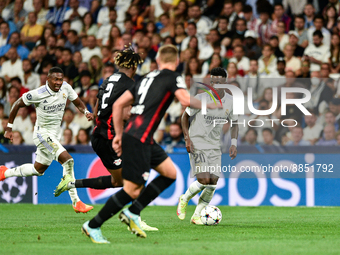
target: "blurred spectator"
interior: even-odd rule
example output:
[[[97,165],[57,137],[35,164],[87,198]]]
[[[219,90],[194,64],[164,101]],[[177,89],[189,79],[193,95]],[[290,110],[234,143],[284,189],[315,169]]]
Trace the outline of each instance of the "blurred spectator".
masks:
[[[101,8],[98,14],[97,22],[98,26],[99,27],[103,25],[106,25],[110,23],[110,21],[109,14],[110,10],[115,9],[116,5],[116,0],[107,0],[106,3],[106,5]]]
[[[311,27],[314,27],[314,23],[313,22],[315,15],[315,9],[312,3],[307,3],[304,8],[305,25],[305,28],[308,29]]]
[[[41,38],[43,31],[43,26],[36,23],[37,21],[37,14],[34,12],[30,12],[28,15],[28,23],[22,27],[21,32],[21,38],[23,42],[29,50],[32,50],[36,44],[37,41]]]
[[[250,61],[249,68],[249,72],[245,76],[243,80],[242,86],[241,86],[244,93],[244,94],[248,94],[247,93],[248,88],[252,88],[253,98],[255,100],[257,100],[260,95],[260,89],[261,84],[260,80],[261,80],[260,76],[258,72],[258,61],[255,59],[251,59]]]
[[[185,75],[191,74],[194,79],[197,78],[204,78],[205,76],[206,75],[202,74],[202,70],[201,65],[196,57],[191,57],[188,62],[185,73]]]
[[[324,137],[325,138],[321,138],[316,144],[316,145],[325,146],[330,146],[337,145],[337,141],[335,137],[336,133],[336,131],[334,125],[328,124],[324,127],[323,131]]]
[[[300,60],[303,55],[305,49],[298,44],[299,41],[298,36],[299,38],[298,32],[292,30],[288,32],[289,36],[289,44],[292,46],[293,50],[293,54],[294,56],[299,58]],[[307,39],[306,42],[308,43]]]
[[[237,64],[238,74],[241,76],[243,76],[247,74],[249,70],[249,58],[245,57],[244,55],[244,51],[243,46],[236,46],[235,48],[234,46],[233,53],[234,57],[230,59],[229,58],[229,63],[235,63]]]
[[[86,104],[88,101],[88,91],[92,85],[94,85],[91,81],[91,77],[92,77],[91,73],[87,70],[84,70],[79,74],[80,78],[80,86],[76,87],[75,90],[78,94],[78,95]]]
[[[21,79],[20,78],[16,76],[16,77],[11,78],[10,82],[11,84],[11,86],[13,86],[19,89],[20,93],[20,97],[25,93],[29,91],[29,89],[23,86],[22,83]]]
[[[309,89],[311,87],[310,72],[310,64],[308,60],[303,60],[301,66],[301,75],[297,77],[303,79],[299,79],[300,82],[304,84],[307,89]]]
[[[229,22],[228,25],[228,29],[229,31],[233,29],[232,28],[233,23],[237,16],[237,14],[234,10],[234,6],[233,1],[229,0],[226,0],[224,3],[224,5],[222,11],[220,15],[223,16],[227,17]]]
[[[289,31],[289,36],[294,35],[296,36],[298,40],[297,44],[302,47],[305,48],[308,46],[308,34],[306,29],[305,28],[305,19],[303,15],[296,15],[294,21],[295,30],[293,30]],[[289,42],[292,44],[293,44],[291,41]],[[297,33],[294,33],[295,32]]]
[[[284,21],[278,21],[277,24],[277,36],[279,40],[279,48],[282,52],[285,46],[289,41],[289,37],[285,32],[285,25]]]
[[[338,34],[332,34],[331,41],[330,56],[329,61],[331,68],[331,73],[339,73],[340,71],[340,35]]]
[[[236,34],[233,36],[236,36],[242,39],[243,41],[245,33],[247,29],[247,24],[245,20],[246,19],[241,18],[237,18],[235,21],[235,30]]]
[[[190,39],[187,49],[191,50],[192,51],[192,55],[195,56],[199,56],[200,53],[198,45],[198,40],[196,36],[192,36]]]
[[[221,58],[220,54],[216,53],[214,53],[210,59],[204,62],[203,66],[202,67],[202,74],[209,73],[212,69],[217,67],[221,67],[223,68],[222,58]]]
[[[0,73],[0,76],[2,76],[5,78],[6,82],[10,82],[11,78],[18,76],[21,76],[23,72],[22,67],[22,62],[19,57],[17,53],[17,51],[15,47],[11,47],[7,53],[8,54],[6,54],[9,59],[3,63]]]
[[[256,38],[257,40],[257,35],[254,31],[248,30],[245,33],[245,39],[246,43],[245,48],[245,55],[250,59],[258,59],[261,55],[261,48],[257,45]]]
[[[0,34],[1,32],[0,41],[0,47],[6,45],[8,43],[10,35],[9,33],[10,31],[9,26],[7,22],[3,21],[4,22],[0,23]]]
[[[68,48],[64,48],[62,52],[62,64],[58,66],[63,70],[65,76],[66,76],[73,80],[78,74],[78,71],[74,64],[72,60],[72,51]]]
[[[196,36],[198,40],[198,46],[199,50],[202,46],[203,47],[204,42],[205,38],[198,34],[197,35],[197,31],[196,24],[193,22],[189,22],[187,26],[187,27],[186,31],[188,36],[187,37],[183,39],[181,46],[181,51],[183,51],[187,49],[190,41],[191,37]]]
[[[183,133],[180,124],[176,123],[172,123],[169,128],[169,136],[164,139],[163,141],[163,145],[166,145],[166,149],[165,150],[172,153],[173,147],[185,147],[185,142],[183,138]]]
[[[323,35],[320,30],[316,30],[313,34],[313,43],[310,43],[308,47],[305,49],[304,54],[304,58],[310,61],[311,65],[310,70],[313,71],[320,71],[320,67],[323,62],[327,63],[329,62],[330,52],[329,46],[323,44]]]
[[[315,36],[314,33],[316,31],[321,31],[322,35],[323,41],[322,41],[325,46],[330,47],[330,32],[323,26],[324,22],[324,19],[322,15],[316,15],[313,20],[314,26],[309,28],[307,32],[309,42],[309,46],[310,45],[314,43],[315,45],[314,36]]]
[[[249,128],[246,132],[245,137],[244,136],[245,142],[244,141],[243,145],[255,145],[259,144],[257,142],[258,131],[253,128]]]
[[[80,51],[82,55],[83,60],[84,62],[88,62],[92,56],[96,55],[100,57],[102,57],[100,49],[96,44],[96,39],[93,35],[87,37],[87,47],[81,49]]]
[[[247,4],[247,5],[244,6],[243,11],[244,15],[244,19],[245,19],[247,23],[247,27],[248,31],[254,31],[256,30],[258,25],[259,25],[259,20],[257,20],[255,15],[254,15],[252,6],[251,6]]]
[[[6,82],[4,78],[5,77],[0,77],[0,104],[4,104],[6,100],[7,93],[7,89]]]
[[[78,34],[82,31],[83,26],[82,19],[85,14],[88,10],[88,9],[82,6],[79,6],[79,1],[77,0],[69,0],[69,5],[70,9],[65,12],[64,20],[70,20],[71,22],[71,29],[77,30]]]
[[[20,145],[24,144],[25,141],[24,140],[21,133],[18,131],[13,131],[12,138],[12,144],[15,145]]]
[[[326,62],[321,64],[321,68],[320,73],[322,81],[331,89],[332,95],[330,99],[333,97],[333,92],[335,95],[336,90],[335,86],[334,81],[330,76],[330,67],[328,63]]]
[[[212,28],[207,36],[207,40],[203,47],[200,50],[198,57],[201,60],[205,60],[210,58],[214,52],[214,46],[215,44],[219,44],[220,40],[218,30]]]
[[[62,143],[61,141],[62,145],[72,145],[73,143],[73,133],[71,129],[67,128],[66,129],[65,128],[63,132]]]
[[[174,37],[176,45],[179,51],[180,53],[181,51],[181,46],[182,42],[186,37],[186,35],[184,25],[183,23],[176,23],[175,28],[175,39]]]
[[[325,28],[332,34],[334,30],[335,29],[337,24],[338,12],[333,4],[329,4],[324,8],[326,8],[325,13]],[[337,2],[339,5],[338,1]]]
[[[90,12],[86,12],[83,16],[82,21],[83,25],[82,29],[79,34],[81,37],[87,35],[92,35],[97,36],[98,28],[96,23],[95,25],[95,22],[91,13]]]
[[[269,3],[269,2],[264,1],[258,9],[260,19],[261,23],[258,26],[256,30],[259,35],[258,39],[258,43],[259,45],[263,45],[269,43],[269,39],[270,39],[272,35],[274,35],[276,31],[273,31],[272,26],[272,22],[270,18],[271,11],[272,7]]]
[[[282,22],[284,23],[283,33],[286,32],[286,34],[289,30],[289,27],[291,22],[291,18],[286,14],[284,12],[284,8],[282,4],[280,3],[275,3],[274,5],[273,22],[272,27],[273,25],[273,31],[277,31],[278,33],[282,33],[281,30],[278,30],[280,26],[279,23]],[[279,37],[280,39],[280,36]],[[281,43],[281,40],[280,41]]]
[[[101,5],[101,1],[99,0],[92,0],[91,3],[90,12],[94,21],[94,23],[97,23],[97,20],[99,12],[102,6]]]
[[[133,23],[133,30],[136,31],[144,28],[143,23],[144,19],[143,16],[139,15],[140,13],[139,6],[135,4],[131,4],[127,12],[126,19],[130,19]],[[162,21],[162,16],[160,16],[160,20]],[[171,25],[170,21],[167,23]]]
[[[284,56],[282,51],[281,50],[279,46],[279,39],[277,35],[273,35],[273,37],[272,35],[269,41],[269,43],[271,46],[275,56],[278,58],[278,57],[282,57]]]
[[[263,143],[261,144],[266,145],[271,145],[278,146],[280,145],[275,139],[274,141],[273,130],[270,128],[264,128],[262,131]]]
[[[33,0],[33,4],[34,12],[36,13],[37,17],[37,24],[44,26],[45,26],[46,22],[46,16],[48,12],[49,11],[44,8],[43,7],[43,1],[39,0]]]
[[[330,101],[329,105],[329,109],[336,117],[336,122],[339,126],[340,124],[340,98],[334,98]]]
[[[76,144],[79,145],[90,145],[90,139],[89,135],[85,129],[80,129],[78,132],[76,140]]]
[[[14,5],[13,12],[10,12],[6,20],[10,20],[14,22],[16,25],[18,31],[20,31],[24,24],[25,18],[27,15],[26,9],[25,11],[23,8],[23,6],[24,0],[15,0],[14,3]]]
[[[298,77],[301,73],[301,63],[300,59],[299,59],[293,55],[294,53],[294,49],[289,43],[285,45],[284,49],[284,53],[286,64],[286,69],[294,71],[294,72]]]
[[[8,122],[8,117],[6,116],[4,116],[1,121],[2,131],[0,133],[0,143],[3,144],[9,144],[10,142],[10,140],[9,139],[4,137],[5,130],[7,126]]]
[[[29,115],[28,109],[27,107],[23,107],[19,109],[18,114],[15,119],[13,123],[13,130],[15,130],[21,132],[22,134],[26,132],[27,131],[32,131],[33,126],[32,125]]]
[[[76,31],[74,30],[69,30],[67,34],[67,40],[65,44],[65,48],[69,48],[72,52],[73,53],[77,52],[75,51],[80,51],[83,47],[81,41],[78,36]]]
[[[109,11],[108,16],[109,14],[109,23],[105,24],[104,24],[99,28],[97,36],[97,42],[98,46],[107,45],[109,38],[111,34],[111,28],[114,26],[116,26],[117,13],[115,9],[114,8],[110,8]]]
[[[273,81],[275,84],[276,85],[281,85],[284,81],[282,78],[285,78],[286,70],[286,60],[284,58],[280,57],[277,60],[277,70],[266,77],[274,78],[281,78],[279,79],[275,80],[275,82]],[[278,83],[280,84],[277,84]]]
[[[276,68],[277,60],[273,52],[272,46],[268,44],[266,44],[263,46],[262,55],[258,60],[259,68],[259,73],[262,74],[262,73],[267,74],[267,75],[272,73],[275,72]]]
[[[23,86],[31,90],[38,88],[40,85],[40,78],[38,74],[32,71],[32,65],[30,61],[31,60],[26,59],[22,61],[22,68],[23,72],[19,78],[21,79]]]
[[[320,136],[320,134],[323,129],[322,125],[321,125],[318,123],[316,123],[317,119],[317,118],[314,112],[312,110],[311,113],[313,115],[305,115],[304,119],[305,119],[306,126],[303,131],[304,135],[303,134],[303,139],[308,141],[313,145],[317,142]]]
[[[91,74],[91,80],[94,82],[92,83],[98,84],[102,74],[103,63],[100,57],[96,55],[95,55],[91,57],[89,63],[89,70]]]
[[[9,42],[9,43],[1,47],[0,48],[0,56],[2,56],[6,54],[9,50],[12,47],[16,48],[17,52],[21,59],[24,59],[28,58],[29,52],[29,50],[25,47],[21,45],[20,36],[21,35],[17,32],[13,32],[10,37]]]
[[[202,16],[201,10],[199,5],[194,5],[190,7],[189,6],[189,10],[188,14],[189,18],[189,22],[195,22],[197,27],[197,33],[204,37],[207,33],[208,34],[210,29],[212,25],[212,23],[210,19],[204,16]]]
[[[171,15],[171,19],[173,23],[179,22],[183,22],[183,23],[187,22],[188,18],[188,5],[187,1],[183,0],[180,0],[177,6],[170,10]]]
[[[164,114],[164,119],[166,120],[166,124],[168,123],[172,123],[176,122],[179,117],[180,119],[180,115],[181,117],[183,112],[182,110],[182,106],[178,99],[175,97],[173,101],[170,105],[166,112],[165,116]]]
[[[238,73],[238,69],[236,63],[230,62],[229,62],[227,67],[227,71],[228,75],[227,80],[229,82],[237,80],[241,78],[241,77]]]
[[[72,56],[72,60],[76,68],[78,68],[80,63],[82,63],[82,56],[80,52],[81,51],[77,51],[75,52],[74,52]]]
[[[74,117],[75,115],[73,111],[69,108],[66,108],[65,111],[63,118],[63,122],[61,126],[61,128],[63,131],[67,128],[71,129],[73,134],[78,134],[79,129],[80,131],[80,126],[77,124],[73,122]],[[75,141],[75,137],[74,136],[73,141]]]
[[[26,145],[34,145],[33,137],[32,133],[33,134],[35,123],[37,118],[36,113],[35,111],[32,111],[29,115],[30,120],[31,124],[31,129],[27,129],[23,134],[22,132],[23,138],[24,140]]]
[[[41,38],[38,42],[37,40],[36,46],[41,45],[41,44],[46,45],[47,43],[48,38],[52,35],[54,34],[54,33],[53,29],[49,27],[45,27],[42,34]]]
[[[303,139],[304,135],[304,131],[301,127],[297,126],[292,129],[292,140],[287,142],[286,145],[287,146],[310,146],[311,144],[310,142]]]
[[[49,11],[46,16],[47,21],[51,24],[55,25],[56,28],[55,33],[56,34],[60,34],[61,32],[61,27],[65,17],[65,13],[69,10],[69,7],[64,4],[64,0],[55,0],[55,4]]]

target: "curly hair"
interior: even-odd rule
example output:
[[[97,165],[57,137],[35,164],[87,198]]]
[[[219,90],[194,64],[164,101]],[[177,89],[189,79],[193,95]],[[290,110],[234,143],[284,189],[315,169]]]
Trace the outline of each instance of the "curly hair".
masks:
[[[138,64],[144,63],[140,55],[134,51],[130,44],[129,46],[125,46],[126,49],[123,50],[118,52],[115,58],[115,64],[120,67],[130,69],[134,67],[135,68],[137,68]]]

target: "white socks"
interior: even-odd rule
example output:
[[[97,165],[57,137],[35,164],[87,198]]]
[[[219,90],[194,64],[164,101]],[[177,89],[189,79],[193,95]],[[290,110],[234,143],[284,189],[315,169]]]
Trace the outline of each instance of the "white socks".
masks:
[[[36,171],[33,164],[23,164],[23,165],[13,168],[9,169],[5,171],[5,176],[6,178],[15,176],[19,177],[36,176],[40,176],[44,175]]]
[[[72,178],[75,178],[74,173],[74,161],[72,158],[68,160],[63,164],[62,163],[63,171],[63,176],[65,176],[67,174],[72,176]],[[70,196],[73,204],[75,206],[76,203],[80,200],[78,196],[77,191],[75,188],[71,188],[73,189],[68,190]]]
[[[206,185],[200,184],[197,180],[191,184],[188,189],[185,193],[183,197],[181,198],[186,202],[188,202],[190,200],[197,194],[204,189]]]
[[[198,204],[196,207],[194,214],[195,216],[199,216],[200,214],[200,213],[205,206],[209,205],[209,204],[212,199],[217,185],[205,185],[205,188],[201,194],[199,200]]]

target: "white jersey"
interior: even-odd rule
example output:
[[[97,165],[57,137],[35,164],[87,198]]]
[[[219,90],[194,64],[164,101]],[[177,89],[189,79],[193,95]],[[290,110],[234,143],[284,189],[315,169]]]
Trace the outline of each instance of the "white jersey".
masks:
[[[237,121],[238,116],[233,114],[233,98],[230,94],[225,93],[223,98],[221,98],[223,109],[207,109],[207,115],[200,114],[201,109],[194,109],[187,107],[186,112],[189,116],[194,116],[189,129],[189,134],[190,138],[193,143],[195,149],[204,150],[216,149],[219,150],[221,145],[221,135],[223,124],[227,122],[223,120],[233,121]],[[195,96],[198,100],[202,100],[202,96],[206,96],[207,104],[214,102],[212,98],[206,93],[202,93]],[[218,104],[219,99],[215,99]]]
[[[37,118],[35,125],[35,129],[40,129],[44,130],[48,132],[56,137],[60,138],[61,123],[66,105],[67,99],[74,101],[78,96],[71,86],[71,85],[64,81],[59,91],[57,92],[52,91],[47,84],[38,88],[23,94],[22,98],[24,103],[28,106],[29,105],[34,104],[36,108],[36,112]]]

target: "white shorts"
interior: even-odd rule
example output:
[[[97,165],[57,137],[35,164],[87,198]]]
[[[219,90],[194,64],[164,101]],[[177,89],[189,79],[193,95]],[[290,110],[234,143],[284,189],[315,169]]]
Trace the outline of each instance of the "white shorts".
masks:
[[[36,154],[36,162],[40,163],[41,164],[49,166],[52,162],[54,160],[58,161],[59,155],[66,150],[60,143],[58,139],[53,135],[50,134],[45,131],[40,130],[34,130],[33,135],[33,139],[34,143],[37,147]]]
[[[191,171],[192,175],[195,176],[200,173],[204,173],[209,172],[209,173],[217,176],[220,177],[222,176],[221,165],[221,151],[220,149],[212,150],[214,149],[206,150],[197,150],[197,148],[194,152],[189,154],[190,159]]]

